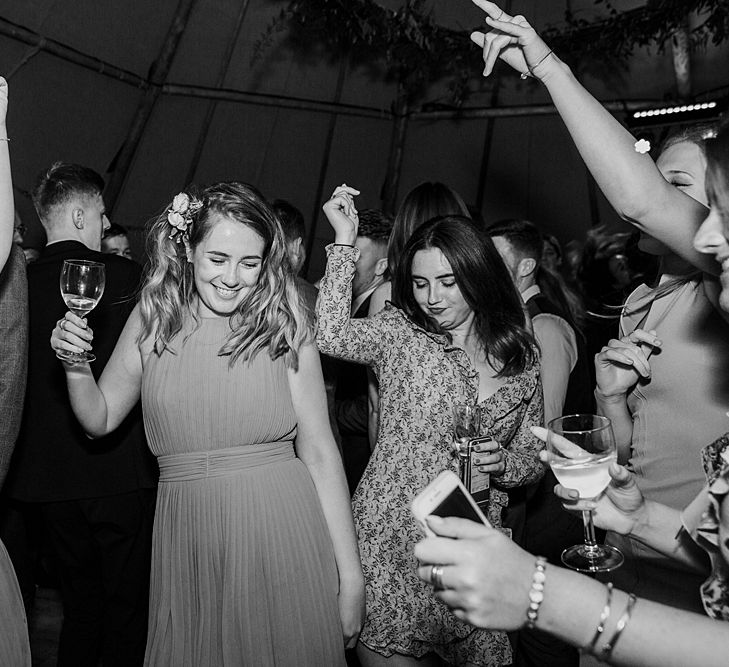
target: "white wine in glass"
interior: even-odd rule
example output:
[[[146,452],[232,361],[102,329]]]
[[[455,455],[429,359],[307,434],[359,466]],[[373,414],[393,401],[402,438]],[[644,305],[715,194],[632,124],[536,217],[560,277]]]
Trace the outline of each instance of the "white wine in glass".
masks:
[[[65,260],[60,277],[60,289],[63,299],[70,311],[79,317],[84,318],[97,305],[103,294],[105,285],[105,267],[102,263],[84,260]],[[59,351],[57,357],[67,362],[76,363],[95,361],[96,356],[89,352],[76,353]]]
[[[609,468],[617,459],[617,450],[611,423],[607,417],[589,414],[579,414],[560,417],[548,423],[547,445],[550,466],[556,478],[563,487],[577,490],[581,499],[597,498],[607,487],[610,482]],[[575,545],[564,550],[561,557],[564,565],[581,572],[608,572],[622,565],[624,558],[619,550],[608,545],[597,544],[591,511],[585,510],[583,514],[585,544]]]

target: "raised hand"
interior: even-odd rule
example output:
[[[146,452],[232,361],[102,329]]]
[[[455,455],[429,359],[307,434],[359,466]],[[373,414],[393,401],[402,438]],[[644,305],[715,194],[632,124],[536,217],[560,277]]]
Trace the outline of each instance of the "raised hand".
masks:
[[[539,65],[543,64],[551,51],[524,17],[520,15],[511,16],[494,3],[486,0],[474,0],[472,1],[487,14],[485,21],[493,30],[487,33],[477,31],[472,33],[470,37],[473,42],[483,49],[484,68],[483,75],[489,77],[498,57],[523,75],[533,74],[538,76]]]
[[[634,387],[640,378],[649,378],[651,374],[648,358],[653,348],[660,347],[662,343],[657,337],[655,331],[645,331],[641,329],[637,329],[621,339],[613,339],[595,356],[596,382],[598,394],[605,398],[613,398],[623,396]]]
[[[358,215],[353,196],[359,195],[360,191],[343,184],[334,190],[332,196],[323,206],[323,210],[335,233],[335,244],[354,245],[357,236],[358,226]]]

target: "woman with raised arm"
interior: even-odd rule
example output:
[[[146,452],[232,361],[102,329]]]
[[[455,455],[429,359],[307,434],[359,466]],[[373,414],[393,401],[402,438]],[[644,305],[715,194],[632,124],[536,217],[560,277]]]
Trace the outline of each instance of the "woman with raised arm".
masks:
[[[438,537],[421,541],[414,552],[421,562],[419,576],[429,582],[434,564],[440,566],[442,588],[434,594],[452,608],[455,615],[480,627],[514,630],[524,626],[541,628],[612,664],[670,667],[697,664],[707,667],[725,665],[729,651],[729,623],[729,606],[729,433],[705,448],[702,454],[707,478],[706,486],[684,512],[644,499],[629,471],[615,464],[611,469],[612,481],[606,493],[596,501],[578,501],[576,492],[557,487],[558,494],[575,510],[594,509],[595,525],[630,536],[704,574],[711,572],[700,591],[704,609],[711,619],[694,613],[664,606],[601,584],[585,576],[544,563],[514,546],[491,528],[456,519],[428,518],[429,524]],[[720,305],[729,311],[729,126],[725,126],[715,139],[707,141],[707,190],[711,211],[696,235],[695,248],[717,262],[721,272]],[[710,560],[700,554],[697,545],[708,552]],[[543,439],[546,435],[544,429],[533,429]]]
[[[729,375],[729,326],[716,304],[717,282],[696,268],[717,272],[691,245],[691,236],[706,214],[704,141],[714,129],[703,125],[668,138],[655,164],[647,155],[637,152],[635,138],[585,90],[524,19],[503,13],[493,2],[473,1],[487,12],[486,22],[495,29],[489,34],[473,33],[472,40],[484,48],[485,74],[490,73],[497,57],[543,82],[599,185],[619,214],[642,230],[640,248],[661,258],[660,274],[657,286],[640,285],[628,299],[620,323],[620,337],[610,341],[595,358],[597,410],[612,420],[621,460],[629,464],[645,497],[678,509],[684,507],[698,492],[705,481],[698,454],[705,444],[725,429],[729,385],[721,379]],[[609,576],[618,585],[629,585],[641,596],[699,612],[698,576],[634,539],[610,533],[607,542],[619,547],[627,557],[624,567]],[[694,420],[686,420],[677,406],[688,406]]]
[[[211,185],[198,196],[182,192],[153,224],[149,236],[151,264],[142,294],[97,384],[88,363],[64,366],[73,409],[86,432],[94,438],[114,430],[141,395],[145,426],[150,447],[159,460],[160,479],[153,539],[149,628],[145,664],[193,667],[227,665],[344,665],[344,648],[356,644],[363,617],[364,590],[345,476],[329,425],[321,370],[309,319],[287,257],[283,231],[272,209],[255,189],[239,182]],[[51,341],[54,350],[89,350],[93,336],[85,321],[68,312],[54,329]]]
[[[503,665],[511,663],[511,650],[505,634],[477,631],[453,618],[444,607],[433,600],[428,588],[417,579],[412,549],[421,534],[408,509],[415,494],[444,469],[458,470],[453,451],[453,403],[478,404],[481,408],[481,430],[494,440],[483,445],[476,459],[480,469],[491,474],[490,521],[500,527],[508,489],[532,483],[541,476],[537,454],[541,446],[528,429],[541,421],[543,411],[536,350],[526,324],[520,298],[491,240],[466,217],[448,216],[422,224],[406,242],[393,277],[392,303],[373,318],[350,319],[351,284],[358,252],[355,247],[358,219],[353,197],[359,192],[343,184],[323,207],[335,231],[335,244],[328,246],[328,266],[320,287],[317,342],[323,353],[372,366],[379,379],[381,416],[377,443],[353,499],[367,592],[367,615],[357,652],[364,667],[438,665],[441,658],[454,665]]]

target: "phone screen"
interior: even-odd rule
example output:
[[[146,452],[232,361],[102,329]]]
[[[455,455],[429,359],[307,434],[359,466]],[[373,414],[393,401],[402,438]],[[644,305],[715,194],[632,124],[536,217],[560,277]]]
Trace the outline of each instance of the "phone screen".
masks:
[[[430,514],[445,518],[450,517],[456,517],[468,519],[479,523],[483,523],[482,518],[478,515],[460,487],[455,487],[453,490]]]

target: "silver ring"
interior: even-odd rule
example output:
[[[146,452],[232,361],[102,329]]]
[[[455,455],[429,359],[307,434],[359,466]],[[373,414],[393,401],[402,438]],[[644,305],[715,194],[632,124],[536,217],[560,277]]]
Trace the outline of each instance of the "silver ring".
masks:
[[[444,567],[443,565],[433,565],[431,568],[430,581],[435,590],[443,590],[443,585],[442,578]]]
[[[502,8],[501,13],[496,19],[498,21],[500,21],[503,16],[505,12]]]

